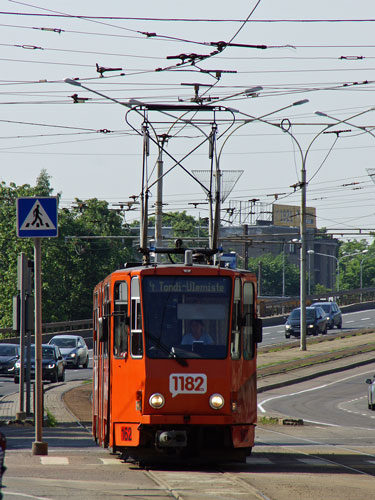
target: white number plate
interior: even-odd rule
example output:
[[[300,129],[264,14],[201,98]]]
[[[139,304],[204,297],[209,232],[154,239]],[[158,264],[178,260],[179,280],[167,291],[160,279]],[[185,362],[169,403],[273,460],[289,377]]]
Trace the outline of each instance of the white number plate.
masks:
[[[173,398],[179,394],[203,394],[207,392],[207,377],[205,374],[201,374],[171,373],[169,379],[169,388]]]

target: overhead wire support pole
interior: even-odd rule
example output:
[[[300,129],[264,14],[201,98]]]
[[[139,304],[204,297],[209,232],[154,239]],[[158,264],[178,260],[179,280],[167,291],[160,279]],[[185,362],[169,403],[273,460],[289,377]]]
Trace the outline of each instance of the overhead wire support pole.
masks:
[[[142,125],[143,137],[143,154],[142,177],[141,205],[140,237],[140,250],[143,254],[143,260],[144,264],[149,264],[149,256],[147,252],[147,242],[148,220],[148,195],[149,197],[148,189],[147,162],[147,158],[149,154],[149,137],[147,124],[146,119]]]
[[[215,207],[212,236],[211,249],[216,249],[218,245],[218,237],[220,221],[221,190],[221,174],[220,170],[219,161],[216,151],[216,142],[217,126],[215,122],[212,126],[211,140],[212,142],[212,161],[214,162],[215,166]]]
[[[155,247],[162,247],[162,234],[163,194],[163,152],[164,146],[167,141],[169,136],[166,134],[164,134],[160,136],[159,135],[158,140],[160,145],[157,163],[157,196],[155,206]],[[155,263],[160,261],[159,255],[157,252],[155,255]]]

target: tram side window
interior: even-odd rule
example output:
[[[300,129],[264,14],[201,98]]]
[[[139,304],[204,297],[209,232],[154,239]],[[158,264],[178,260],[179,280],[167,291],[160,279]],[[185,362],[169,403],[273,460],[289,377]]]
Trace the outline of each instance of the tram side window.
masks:
[[[104,288],[104,294],[103,313],[104,317],[103,328],[103,335],[102,339],[103,345],[103,355],[106,356],[108,355],[108,342],[109,332],[110,310],[110,301],[109,288],[109,284],[107,283]]]
[[[246,282],[245,281],[243,291],[243,311],[244,317],[243,340],[243,351],[244,359],[248,360],[254,358],[254,348],[255,344],[254,339],[253,322],[254,314],[254,288],[252,283]]]
[[[241,283],[240,279],[236,279],[235,281],[233,302],[232,315],[231,338],[231,359],[240,359],[241,353]]]
[[[126,356],[128,349],[128,323],[127,319],[128,297],[128,287],[126,282],[119,282],[115,284],[114,293],[114,342],[113,346],[114,356],[122,358]]]
[[[141,306],[140,299],[139,278],[133,278],[131,284],[131,353],[132,357],[142,357],[143,355],[142,323]]]
[[[95,333],[94,340],[95,340],[93,345],[94,351],[94,356],[98,355],[97,354],[98,346],[98,341],[97,343],[98,338],[98,334],[99,324],[98,319],[99,321],[99,303],[98,294],[97,290],[94,294],[94,307],[93,322],[94,320],[93,328]]]

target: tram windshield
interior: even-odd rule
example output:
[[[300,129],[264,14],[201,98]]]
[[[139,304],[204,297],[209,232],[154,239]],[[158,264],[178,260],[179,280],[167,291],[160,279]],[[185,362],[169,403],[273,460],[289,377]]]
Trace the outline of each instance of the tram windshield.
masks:
[[[142,283],[144,321],[147,356],[154,358],[190,358],[223,359],[228,355],[229,318],[231,293],[231,279],[227,277],[211,276],[157,276],[144,276]]]

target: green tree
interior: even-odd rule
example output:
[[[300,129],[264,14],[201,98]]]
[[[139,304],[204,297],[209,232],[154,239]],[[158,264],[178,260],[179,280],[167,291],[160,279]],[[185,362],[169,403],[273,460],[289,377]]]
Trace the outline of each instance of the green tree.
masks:
[[[47,238],[42,241],[42,282],[43,322],[82,319],[92,316],[92,294],[94,286],[108,274],[123,265],[129,259],[134,260],[132,240],[125,237],[132,235],[131,230],[123,227],[121,214],[109,209],[107,202],[95,199],[83,201],[77,199],[75,207],[71,209],[59,209],[59,236],[55,238]],[[33,259],[33,240],[28,238],[17,238],[16,229],[16,200],[20,197],[50,196],[53,191],[50,185],[50,178],[46,171],[42,170],[34,187],[29,185],[17,186],[13,183],[6,187],[4,182],[0,184],[0,309],[0,327],[9,327],[12,323],[12,298],[17,292],[17,255],[23,251],[29,259]],[[79,236],[96,236],[105,238],[83,239]],[[111,239],[107,236],[123,236],[123,239]]]
[[[59,212],[59,238],[55,240],[49,240],[44,250],[45,254],[45,262],[43,269],[45,298],[44,303],[44,321],[64,321],[92,317],[92,294],[94,286],[108,274],[124,265],[127,260],[132,259],[131,240],[124,238],[131,235],[129,230],[122,227],[122,219],[120,215],[109,208],[107,202],[94,199],[84,201],[76,199],[76,207],[70,210],[64,209]],[[123,236],[124,239],[111,239],[110,236]],[[95,238],[81,238],[90,236]]]
[[[359,288],[360,282],[361,268],[362,270],[362,277],[366,278],[362,281],[364,287],[369,286],[374,283],[375,275],[375,248],[373,243],[370,247],[366,239],[354,240],[342,243],[339,249],[339,282],[340,290],[345,290]]]
[[[17,257],[20,252],[24,252],[30,260],[33,256],[33,243],[28,239],[17,238],[16,209],[17,198],[34,196],[35,192],[34,188],[27,184],[21,186],[17,186],[12,182],[8,187],[3,181],[0,185],[0,289],[0,327],[9,327],[12,323],[12,299],[17,291]]]
[[[192,216],[188,215],[185,210],[181,212],[165,212],[162,216],[162,227],[172,227],[172,237],[184,239],[184,238],[199,238],[208,237],[208,223],[206,219],[196,219]],[[148,218],[149,227],[154,227],[155,223],[155,217],[153,216]]]
[[[282,254],[275,256],[269,253],[260,257],[249,260],[249,270],[257,274],[259,280],[259,264],[261,264],[261,268],[260,285],[261,295],[280,296],[282,295],[283,283],[283,273],[285,277],[285,295],[298,295],[299,291],[299,268],[296,266],[290,263],[285,259],[285,263],[283,265],[283,256]]]

